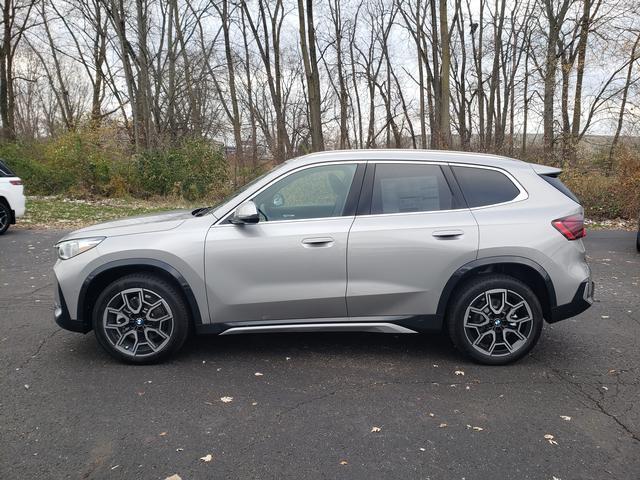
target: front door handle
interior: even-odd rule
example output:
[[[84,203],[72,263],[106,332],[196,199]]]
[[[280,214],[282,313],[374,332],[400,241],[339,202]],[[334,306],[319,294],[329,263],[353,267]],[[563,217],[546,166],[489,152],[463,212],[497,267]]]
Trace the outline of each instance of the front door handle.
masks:
[[[334,239],[330,237],[316,237],[312,238],[306,238],[302,240],[302,245],[306,248],[310,248],[329,247],[334,244]]]
[[[465,233],[461,230],[454,229],[452,230],[439,230],[432,232],[432,236],[439,239],[454,239],[462,236]]]

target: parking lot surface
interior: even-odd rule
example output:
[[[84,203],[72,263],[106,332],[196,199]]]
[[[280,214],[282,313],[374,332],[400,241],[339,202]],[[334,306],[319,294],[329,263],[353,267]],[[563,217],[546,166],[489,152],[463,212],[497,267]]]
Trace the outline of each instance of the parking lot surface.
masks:
[[[589,232],[586,243],[596,286],[596,304],[578,317],[545,327],[540,342],[531,355],[510,367],[481,367],[460,357],[443,336],[371,334],[277,334],[191,338],[180,354],[166,364],[134,367],[117,363],[100,349],[92,333],[84,336],[59,329],[52,320],[54,243],[65,232],[12,229],[0,239],[0,479],[64,478],[163,479],[176,474],[183,479],[233,478],[248,479],[318,478],[489,479],[640,479],[640,260],[633,232],[609,231]]]

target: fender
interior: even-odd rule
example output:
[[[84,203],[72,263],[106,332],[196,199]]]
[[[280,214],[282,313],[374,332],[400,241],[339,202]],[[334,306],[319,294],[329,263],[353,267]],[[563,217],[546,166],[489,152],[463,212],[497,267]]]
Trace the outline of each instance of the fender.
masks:
[[[493,256],[477,259],[466,264],[459,268],[450,278],[445,285],[440,298],[437,309],[437,314],[440,318],[444,318],[450,297],[456,287],[470,271],[480,268],[504,264],[515,264],[529,267],[536,271],[544,281],[549,299],[548,309],[553,311],[557,306],[557,302],[555,290],[552,280],[546,270],[539,264],[525,257],[515,256]]]
[[[78,301],[78,318],[85,311],[85,300],[92,282],[100,275],[104,273],[117,268],[142,266],[149,267],[162,271],[168,274],[177,281],[181,290],[184,294],[193,317],[194,324],[197,326],[202,324],[202,320],[201,313],[194,294],[190,286],[184,277],[173,267],[165,262],[159,260],[148,258],[132,258],[130,259],[115,260],[106,263],[98,267],[89,274],[84,281],[80,290]],[[82,319],[78,319],[86,323],[88,319]]]

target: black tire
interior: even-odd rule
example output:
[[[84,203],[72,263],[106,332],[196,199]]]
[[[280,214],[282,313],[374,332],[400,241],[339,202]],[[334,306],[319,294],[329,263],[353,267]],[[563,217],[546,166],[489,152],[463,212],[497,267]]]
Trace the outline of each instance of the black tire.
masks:
[[[637,234],[636,245],[637,251],[640,252],[640,229]]]
[[[93,327],[97,340],[104,350],[117,359],[131,364],[150,364],[160,362],[178,351],[188,337],[191,321],[189,309],[180,291],[171,283],[158,276],[151,274],[130,274],[122,277],[111,283],[99,296],[95,304],[92,317]],[[136,352],[140,346],[140,354],[125,353],[117,348],[115,339],[127,336],[134,339]],[[122,312],[123,328],[105,328],[105,320],[113,322],[113,307],[119,301],[123,303]],[[137,325],[135,319],[130,317],[136,317],[144,322],[144,317],[150,326],[164,325],[154,331],[161,330],[165,338],[153,333],[149,333],[144,325]],[[137,304],[135,289],[140,291],[139,299],[143,298],[139,313],[129,314],[129,304]],[[151,325],[154,320],[148,316],[158,316],[157,311],[161,317],[172,316],[172,324],[170,329],[166,328],[167,325],[165,321]],[[149,307],[144,305],[147,299],[158,307]],[[156,340],[153,344],[158,350],[151,349],[149,337]],[[129,303],[125,302],[123,292],[128,292]],[[130,341],[122,344],[120,348],[127,348]],[[105,313],[108,305],[112,307],[111,313]],[[145,314],[145,308],[151,313]],[[133,334],[130,330],[137,330]]]
[[[446,321],[446,326],[450,337],[455,347],[476,362],[489,365],[504,365],[515,361],[526,355],[536,344],[541,334],[543,323],[543,315],[539,300],[532,290],[524,283],[508,275],[492,274],[473,278],[458,288],[451,301]],[[519,296],[526,303],[517,311],[511,310],[515,322],[511,323],[508,318],[494,312],[493,307],[489,310],[489,301],[496,295],[502,295],[501,290],[506,290],[505,299],[510,299],[503,303],[503,310],[520,301],[512,302]],[[465,327],[465,319],[469,308],[470,320],[474,314],[472,325]],[[488,354],[484,344],[492,341],[494,345],[490,349],[495,354]],[[488,322],[485,326],[474,328],[473,323]],[[531,321],[522,321],[516,317],[519,315],[523,318],[531,317]],[[488,306],[484,308],[476,308],[484,302]],[[486,292],[494,291],[486,300]],[[527,339],[522,340],[514,330]],[[477,340],[484,335],[481,343]],[[485,333],[492,329],[494,333]],[[515,340],[512,344],[507,340]],[[474,347],[474,341],[479,343]],[[498,343],[501,337],[502,344]]]
[[[6,201],[0,199],[0,235],[3,235],[8,229],[11,223],[12,216],[12,212],[8,205],[4,202]]]

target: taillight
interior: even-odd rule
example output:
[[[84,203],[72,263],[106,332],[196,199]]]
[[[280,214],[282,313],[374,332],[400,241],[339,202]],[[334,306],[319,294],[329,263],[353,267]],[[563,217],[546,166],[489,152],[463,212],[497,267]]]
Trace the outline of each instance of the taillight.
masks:
[[[24,183],[19,179],[17,180],[10,180],[10,184],[17,186],[21,185]]]
[[[586,236],[586,231],[584,225],[584,217],[581,213],[580,214],[572,215],[555,220],[551,222],[554,227],[566,238],[569,240],[576,240]]]

